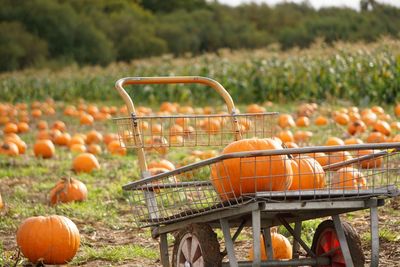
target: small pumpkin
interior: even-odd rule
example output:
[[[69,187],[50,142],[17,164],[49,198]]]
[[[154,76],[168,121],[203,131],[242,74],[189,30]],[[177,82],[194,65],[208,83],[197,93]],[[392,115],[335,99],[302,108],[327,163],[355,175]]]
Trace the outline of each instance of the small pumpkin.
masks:
[[[87,149],[85,145],[81,144],[74,144],[70,147],[70,151],[74,153],[82,153],[87,151]]]
[[[54,142],[56,145],[63,146],[68,146],[69,142],[70,144],[71,139],[71,135],[69,133],[63,132],[65,133],[62,133],[58,135],[54,138]]]
[[[277,260],[292,259],[292,247],[288,239],[284,236],[278,233],[277,232],[276,227],[272,227],[270,233],[271,231],[271,240],[274,257],[274,260]],[[268,257],[265,246],[264,236],[262,235],[261,234],[260,238],[261,260],[265,261],[269,258]],[[254,256],[253,247],[249,250],[249,261],[253,261]]]
[[[123,143],[121,145],[121,142],[117,140],[113,140],[115,141],[111,141],[107,146],[108,151],[113,155],[119,155],[124,156],[125,154],[126,156],[127,150]]]
[[[292,183],[288,190],[298,190],[319,189],[325,187],[325,173],[321,165],[314,158],[307,156],[303,156],[297,157],[291,160],[291,164],[293,173]]]
[[[331,188],[333,189],[350,190],[367,189],[367,184],[366,180],[362,174],[362,173],[358,171],[358,170],[351,167],[345,167],[340,169],[333,175],[331,183]]]
[[[318,116],[314,121],[315,125],[320,126],[324,126],[329,124],[329,122],[328,118],[327,118],[323,116]]]
[[[54,122],[52,126],[53,129],[57,129],[61,131],[61,132],[65,132],[67,128],[65,123],[63,121],[59,120],[58,120]]]
[[[97,155],[101,154],[102,153],[102,149],[100,145],[96,144],[91,144],[87,147],[87,151],[92,154]]]
[[[0,154],[6,155],[9,156],[17,156],[19,155],[19,151],[18,147],[15,143],[7,141],[2,144],[1,143],[0,150]]]
[[[46,217],[41,216],[35,217],[31,217],[23,221],[21,225],[19,226],[16,237],[18,245],[23,255],[31,262],[35,264],[41,262],[45,264],[66,264],[74,257],[80,245],[80,235],[77,227],[71,220],[63,216],[53,215]]]
[[[281,128],[287,128],[294,127],[296,125],[294,120],[292,116],[289,114],[281,114],[278,118],[278,123]]]
[[[297,118],[296,122],[296,126],[299,127],[308,127],[310,125],[310,121],[308,117],[304,116],[301,116]]]
[[[376,131],[374,131],[369,134],[366,140],[367,143],[381,143],[386,141],[386,137],[383,133]]]
[[[18,133],[25,133],[29,131],[30,129],[29,124],[26,122],[24,122],[20,121],[17,125],[18,129]]]
[[[340,125],[347,125],[349,123],[350,119],[349,115],[345,114],[347,113],[338,112],[334,117],[335,122],[339,124]]]
[[[34,145],[33,149],[36,157],[49,158],[53,157],[55,154],[55,147],[51,140],[38,140]]]
[[[278,136],[281,141],[285,143],[288,142],[294,142],[295,139],[294,138],[293,133],[289,130],[285,130],[280,132],[279,132]]]
[[[348,125],[348,126],[347,130],[350,135],[354,135],[358,133],[362,133],[366,131],[367,129],[367,127],[365,123],[361,120],[354,120],[356,121],[351,121]]]
[[[82,153],[75,157],[73,161],[73,168],[75,172],[84,172],[89,173],[93,171],[93,170],[100,169],[100,165],[97,159],[93,154],[87,153]]]
[[[340,138],[336,137],[329,137],[325,143],[326,146],[333,146],[340,145],[344,145],[344,141]]]
[[[211,172],[212,182],[220,197],[224,200],[239,196],[248,193],[253,193],[257,191],[282,191],[290,188],[292,177],[292,169],[287,155],[275,155],[271,156],[244,158],[235,158],[222,161],[212,165]],[[261,150],[282,149],[282,146],[276,141],[270,138],[260,139],[255,138],[251,139],[245,139],[233,142],[223,149],[222,155],[230,153]]]
[[[3,130],[4,134],[12,133],[16,133],[18,132],[18,128],[17,124],[11,122],[7,122],[9,123],[6,123]]]
[[[158,161],[153,161],[148,164],[148,167],[149,169],[154,168],[164,168],[170,171],[174,170],[175,169],[175,165],[171,162],[165,159],[162,159]]]
[[[78,180],[73,178],[63,178],[54,186],[50,192],[50,205],[54,205],[60,202],[62,203],[66,203],[74,201],[83,201],[87,199],[87,188],[85,184]]]
[[[391,128],[389,124],[385,121],[381,120],[377,120],[373,126],[374,130],[375,130],[387,136],[389,136],[391,133]]]
[[[4,205],[4,202],[3,202],[1,194],[0,195],[0,210],[3,209]]]
[[[86,134],[86,143],[89,144],[97,144],[103,141],[103,135],[99,132],[95,130],[92,130]]]
[[[94,119],[92,115],[85,113],[84,113],[80,115],[80,124],[83,125],[93,125],[94,121]]]

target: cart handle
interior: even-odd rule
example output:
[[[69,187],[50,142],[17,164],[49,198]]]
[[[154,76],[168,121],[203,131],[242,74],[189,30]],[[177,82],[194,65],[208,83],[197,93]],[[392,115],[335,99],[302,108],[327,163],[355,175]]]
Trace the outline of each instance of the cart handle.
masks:
[[[132,100],[123,87],[124,85],[133,84],[139,85],[148,84],[202,84],[207,85],[211,87],[217,91],[224,100],[227,106],[229,114],[236,114],[236,110],[232,99],[230,95],[222,85],[218,82],[212,79],[206,77],[196,76],[172,76],[170,77],[128,77],[117,80],[115,87],[123,99],[127,107],[130,114],[135,113],[135,109]]]

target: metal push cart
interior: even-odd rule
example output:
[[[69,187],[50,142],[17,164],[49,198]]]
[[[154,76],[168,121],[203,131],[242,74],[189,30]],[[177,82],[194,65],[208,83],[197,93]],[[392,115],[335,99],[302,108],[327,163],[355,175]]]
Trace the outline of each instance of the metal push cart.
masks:
[[[378,266],[379,255],[378,216],[377,208],[383,205],[386,198],[399,196],[398,183],[400,176],[400,143],[394,143],[265,150],[254,150],[227,154],[207,159],[159,174],[152,174],[147,167],[145,152],[156,151],[164,154],[169,148],[200,147],[223,147],[237,140],[252,138],[272,138],[275,127],[275,113],[238,114],[229,93],[216,81],[202,77],[136,77],[119,79],[116,84],[116,88],[126,103],[130,116],[116,119],[121,143],[126,147],[136,149],[142,178],[122,187],[128,191],[136,222],[139,227],[151,227],[153,238],[160,238],[161,263],[164,267],[171,265],[168,247],[167,234],[174,233],[175,239],[171,266],[351,266],[364,266],[364,258],[358,234],[349,224],[341,221],[339,214],[366,209],[370,209],[371,255],[370,266]],[[177,115],[137,116],[132,100],[124,89],[123,85],[168,84],[180,84],[196,83],[210,86],[218,92],[225,101],[229,113],[209,115]],[[284,260],[274,259],[270,228],[282,224],[293,237],[293,258]],[[235,241],[245,227],[252,227],[253,259],[239,262],[234,248]],[[331,216],[333,220],[326,220],[319,225],[310,248],[301,237],[303,221]],[[222,228],[225,249],[222,253],[214,229]],[[288,181],[297,182],[297,188],[278,187]],[[261,251],[263,246],[269,259],[262,258]],[[286,167],[294,161],[297,162],[290,172]],[[303,159],[309,162],[308,169],[301,164]],[[300,245],[307,255],[299,255]],[[226,255],[228,262],[222,262]]]

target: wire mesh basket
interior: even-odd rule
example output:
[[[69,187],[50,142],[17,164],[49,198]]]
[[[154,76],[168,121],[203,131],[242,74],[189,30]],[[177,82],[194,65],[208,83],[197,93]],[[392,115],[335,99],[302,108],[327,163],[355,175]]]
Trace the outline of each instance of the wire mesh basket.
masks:
[[[218,115],[187,115],[165,116],[142,116],[138,117],[134,116],[114,119],[117,126],[119,138],[122,146],[128,148],[147,148],[180,147],[213,146],[223,146],[228,144],[235,140],[235,136],[238,135],[242,138],[257,137],[264,138],[273,136],[276,128],[276,121],[278,113],[274,112],[268,113],[237,114],[233,115],[226,114]]]
[[[378,144],[287,149],[251,151],[223,155],[179,168],[175,170],[151,176],[124,186],[124,189],[130,191],[130,198],[136,223],[141,227],[172,223],[183,219],[237,206],[253,201],[271,201],[275,202],[296,201],[325,201],[341,199],[345,200],[375,197],[392,197],[399,194],[398,186],[400,179],[400,143]]]

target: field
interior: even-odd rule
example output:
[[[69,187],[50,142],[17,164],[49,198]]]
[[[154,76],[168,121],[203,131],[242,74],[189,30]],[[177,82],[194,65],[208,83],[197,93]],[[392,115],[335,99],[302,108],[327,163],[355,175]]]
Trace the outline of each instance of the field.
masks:
[[[18,251],[16,240],[16,231],[23,220],[31,216],[56,214],[68,217],[77,225],[81,236],[81,245],[77,254],[69,264],[73,266],[160,266],[158,241],[151,239],[150,229],[136,229],[134,222],[127,192],[122,190],[122,185],[140,178],[136,152],[106,145],[106,136],[115,139],[116,127],[110,118],[128,115],[122,101],[112,87],[117,78],[128,76],[196,75],[213,77],[226,87],[242,112],[277,111],[291,116],[294,124],[277,128],[275,135],[290,146],[324,145],[329,137],[334,135],[349,144],[356,142],[400,142],[400,106],[395,103],[399,99],[400,85],[400,42],[384,40],[380,43],[369,45],[353,45],[341,44],[334,48],[327,48],[321,45],[305,51],[292,51],[284,54],[262,51],[222,52],[218,55],[207,55],[197,58],[186,58],[174,59],[167,57],[133,62],[129,65],[117,64],[104,69],[72,67],[58,71],[29,71],[0,75],[2,102],[0,106],[1,141],[18,143],[18,139],[26,144],[26,152],[17,156],[8,156],[2,149],[0,157],[0,193],[5,205],[0,211],[0,266],[24,265],[28,262]],[[227,111],[211,90],[205,93],[197,86],[172,86],[168,90],[163,87],[147,86],[142,89],[132,90],[136,107],[142,115],[158,113],[164,101],[176,101],[180,104],[169,104],[177,110],[164,110],[163,114],[221,112]],[[399,199],[391,199],[381,208],[379,220],[381,249],[381,263],[390,266],[400,266],[400,204]],[[88,191],[88,198],[82,202],[49,205],[49,192],[62,177],[72,177],[84,182]],[[190,150],[172,149],[164,156],[155,151],[149,152],[151,160],[166,158],[178,167],[219,154],[219,146],[206,156],[200,156]],[[72,161],[92,144],[97,144],[101,151],[95,150],[101,168],[88,173],[74,171]],[[56,145],[54,155],[47,159],[34,156],[34,144],[40,139],[49,139],[56,143],[56,138],[63,133],[69,133],[71,138],[78,140],[74,148],[69,141],[64,145]],[[369,252],[369,213],[361,211],[347,214],[342,217],[352,224],[360,234],[363,248],[368,261]],[[251,246],[251,230],[246,230],[238,239],[237,249],[241,258],[245,259]],[[307,222],[302,233],[309,244],[320,220]],[[17,128],[18,137],[11,134],[13,130],[7,130],[7,123],[27,121],[29,129],[25,132]],[[94,129],[100,138],[89,141],[89,135]],[[349,127],[361,122],[366,128],[360,127],[352,132]],[[318,126],[316,120],[322,116],[328,124]],[[89,113],[94,121],[83,119]],[[222,242],[222,233],[217,231],[218,238]],[[171,247],[174,238],[169,236]],[[283,228],[279,231],[287,235]]]

